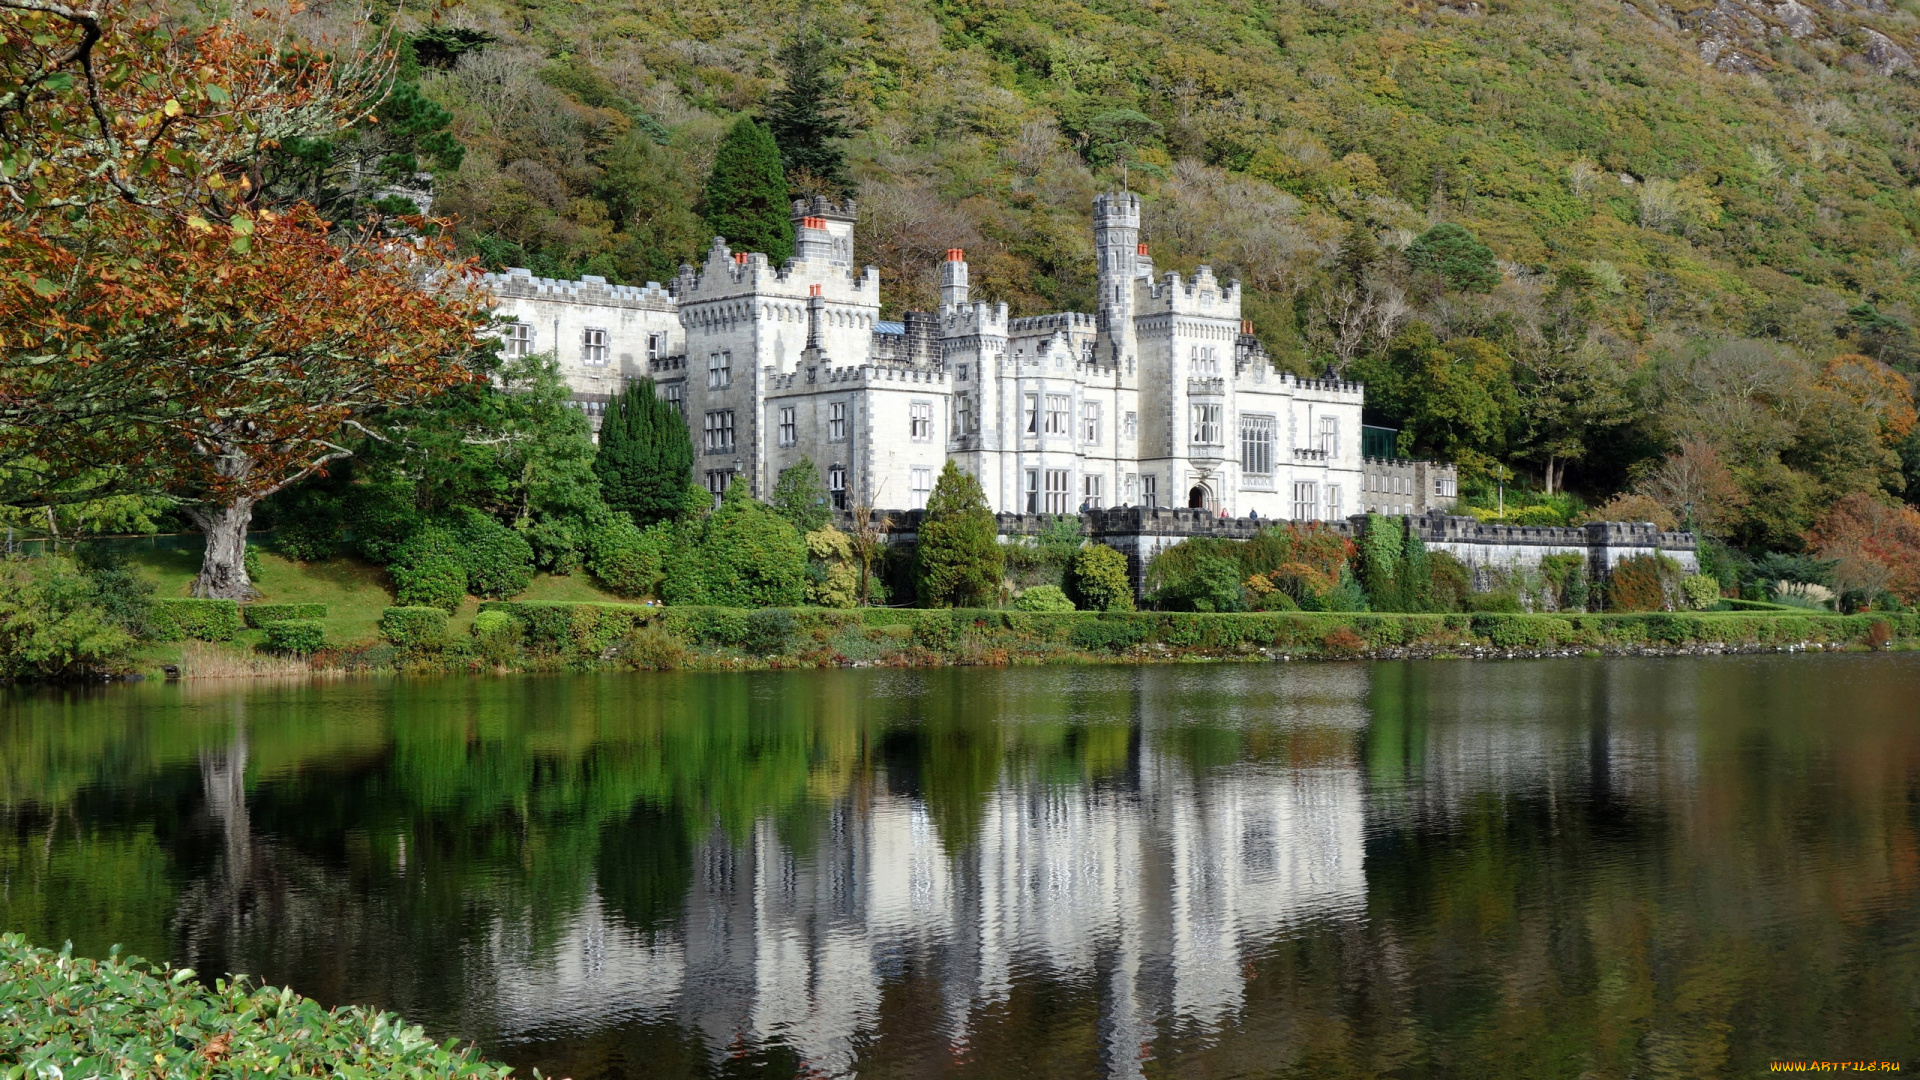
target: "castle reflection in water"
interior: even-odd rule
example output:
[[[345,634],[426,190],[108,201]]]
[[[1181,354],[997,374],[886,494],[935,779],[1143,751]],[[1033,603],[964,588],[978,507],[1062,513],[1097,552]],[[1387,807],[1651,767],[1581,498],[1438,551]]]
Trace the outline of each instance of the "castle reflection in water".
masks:
[[[879,1022],[883,982],[909,964],[932,975],[946,997],[943,1035],[955,1053],[964,1053],[973,1016],[1006,1000],[1017,973],[1096,983],[1102,998],[1102,1041],[1112,1075],[1137,1075],[1144,1046],[1163,1022],[1209,1030],[1229,1020],[1242,1001],[1247,952],[1298,917],[1356,911],[1364,897],[1361,785],[1356,769],[1244,767],[1199,783],[1186,766],[1152,750],[1142,753],[1137,783],[1113,787],[1021,785],[992,793],[974,844],[949,857],[919,800],[874,791],[866,804],[836,806],[825,835],[812,851],[798,856],[763,822],[745,845],[715,839],[701,850],[682,929],[650,939],[627,930],[598,903],[586,905],[550,967],[498,964],[523,976],[499,988],[503,1030],[581,1023],[598,1009],[608,1022],[647,1013],[680,1018],[718,1055],[784,1042],[815,1071],[834,1075],[849,1070],[860,1042]]]

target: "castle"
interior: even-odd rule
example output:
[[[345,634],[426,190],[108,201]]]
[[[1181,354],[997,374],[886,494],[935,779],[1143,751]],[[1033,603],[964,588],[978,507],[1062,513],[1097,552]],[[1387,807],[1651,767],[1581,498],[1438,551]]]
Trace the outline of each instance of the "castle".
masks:
[[[732,251],[717,237],[700,268],[685,265],[670,286],[617,287],[596,276],[559,282],[516,269],[488,275],[509,355],[554,351],[579,405],[595,422],[628,382],[647,375],[687,419],[697,455],[693,479],[717,494],[737,476],[765,499],[781,470],[805,457],[816,463],[836,508],[922,509],[946,460],[976,476],[996,513],[1061,514],[1118,506],[1189,507],[1231,517],[1338,521],[1365,511],[1417,514],[1453,505],[1454,468],[1362,452],[1362,385],[1334,378],[1305,379],[1276,371],[1241,312],[1242,287],[1202,266],[1190,279],[1156,272],[1141,233],[1140,197],[1123,191],[1096,198],[1097,311],[1010,318],[1006,306],[971,299],[964,251],[950,250],[943,265],[939,310],[882,320],[879,272],[853,265],[855,206],[818,199],[794,202],[795,255],[777,268],[763,254]]]

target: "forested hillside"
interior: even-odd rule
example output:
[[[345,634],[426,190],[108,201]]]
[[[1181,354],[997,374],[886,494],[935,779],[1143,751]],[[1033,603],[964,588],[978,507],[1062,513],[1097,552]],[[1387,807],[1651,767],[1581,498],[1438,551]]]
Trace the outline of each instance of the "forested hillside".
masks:
[[[1332,362],[1374,385],[1372,419],[1403,428],[1403,449],[1457,458],[1482,478],[1513,468],[1518,486],[1569,487],[1596,502],[1629,489],[1751,546],[1798,549],[1822,510],[1850,492],[1897,500],[1914,468],[1911,330],[1920,266],[1920,148],[1915,142],[1914,11],[1875,0],[1700,7],[1557,0],[1433,3],[1205,0],[877,0],[843,4],[448,0],[401,15],[418,44],[421,92],[442,107],[465,154],[437,176],[435,211],[457,216],[463,244],[492,264],[660,281],[706,246],[701,190],[719,141],[741,114],[766,119],[800,56],[822,58],[827,94],[845,128],[846,182],[800,170],[786,178],[793,189],[858,195],[863,259],[883,268],[890,309],[932,305],[938,253],[967,248],[977,292],[1026,313],[1090,304],[1090,198],[1123,182],[1147,197],[1147,234],[1161,269],[1225,268],[1249,283],[1248,314],[1280,364],[1314,372]],[[341,4],[309,13],[321,28],[351,17]]]

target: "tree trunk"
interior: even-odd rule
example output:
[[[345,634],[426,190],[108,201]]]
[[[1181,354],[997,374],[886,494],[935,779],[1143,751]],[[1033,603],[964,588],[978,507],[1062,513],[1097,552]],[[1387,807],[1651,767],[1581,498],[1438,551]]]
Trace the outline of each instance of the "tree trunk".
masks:
[[[257,596],[248,575],[244,563],[248,528],[255,499],[242,497],[229,506],[187,508],[185,513],[207,538],[202,568],[192,587],[192,594],[197,597],[247,601]]]

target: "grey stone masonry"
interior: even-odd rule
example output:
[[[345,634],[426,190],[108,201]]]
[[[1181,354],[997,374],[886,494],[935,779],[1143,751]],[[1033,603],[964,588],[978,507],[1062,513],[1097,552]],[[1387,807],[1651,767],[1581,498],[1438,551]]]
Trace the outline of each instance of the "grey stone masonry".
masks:
[[[1547,555],[1575,553],[1587,557],[1591,578],[1603,583],[1621,559],[1657,553],[1672,559],[1688,572],[1697,572],[1696,539],[1691,532],[1662,532],[1652,523],[1598,522],[1566,527],[1487,525],[1471,517],[1449,516],[1436,511],[1420,516],[1403,515],[1389,520],[1409,520],[1429,550],[1446,551],[1473,570],[1477,586],[1487,587],[1498,572],[1536,569]],[[1090,511],[1080,516],[1083,533],[1093,541],[1114,547],[1126,556],[1137,596],[1146,596],[1147,568],[1156,554],[1186,539],[1199,536],[1246,541],[1277,522],[1269,518],[1222,517],[1201,509],[1123,507]],[[1053,520],[1049,515],[997,513],[997,532],[1002,542],[1041,534]],[[874,511],[889,521],[889,544],[914,544],[924,511]],[[1355,541],[1364,533],[1367,516],[1358,515],[1339,521],[1316,524]],[[844,530],[852,526],[852,515],[842,512],[836,525]]]

